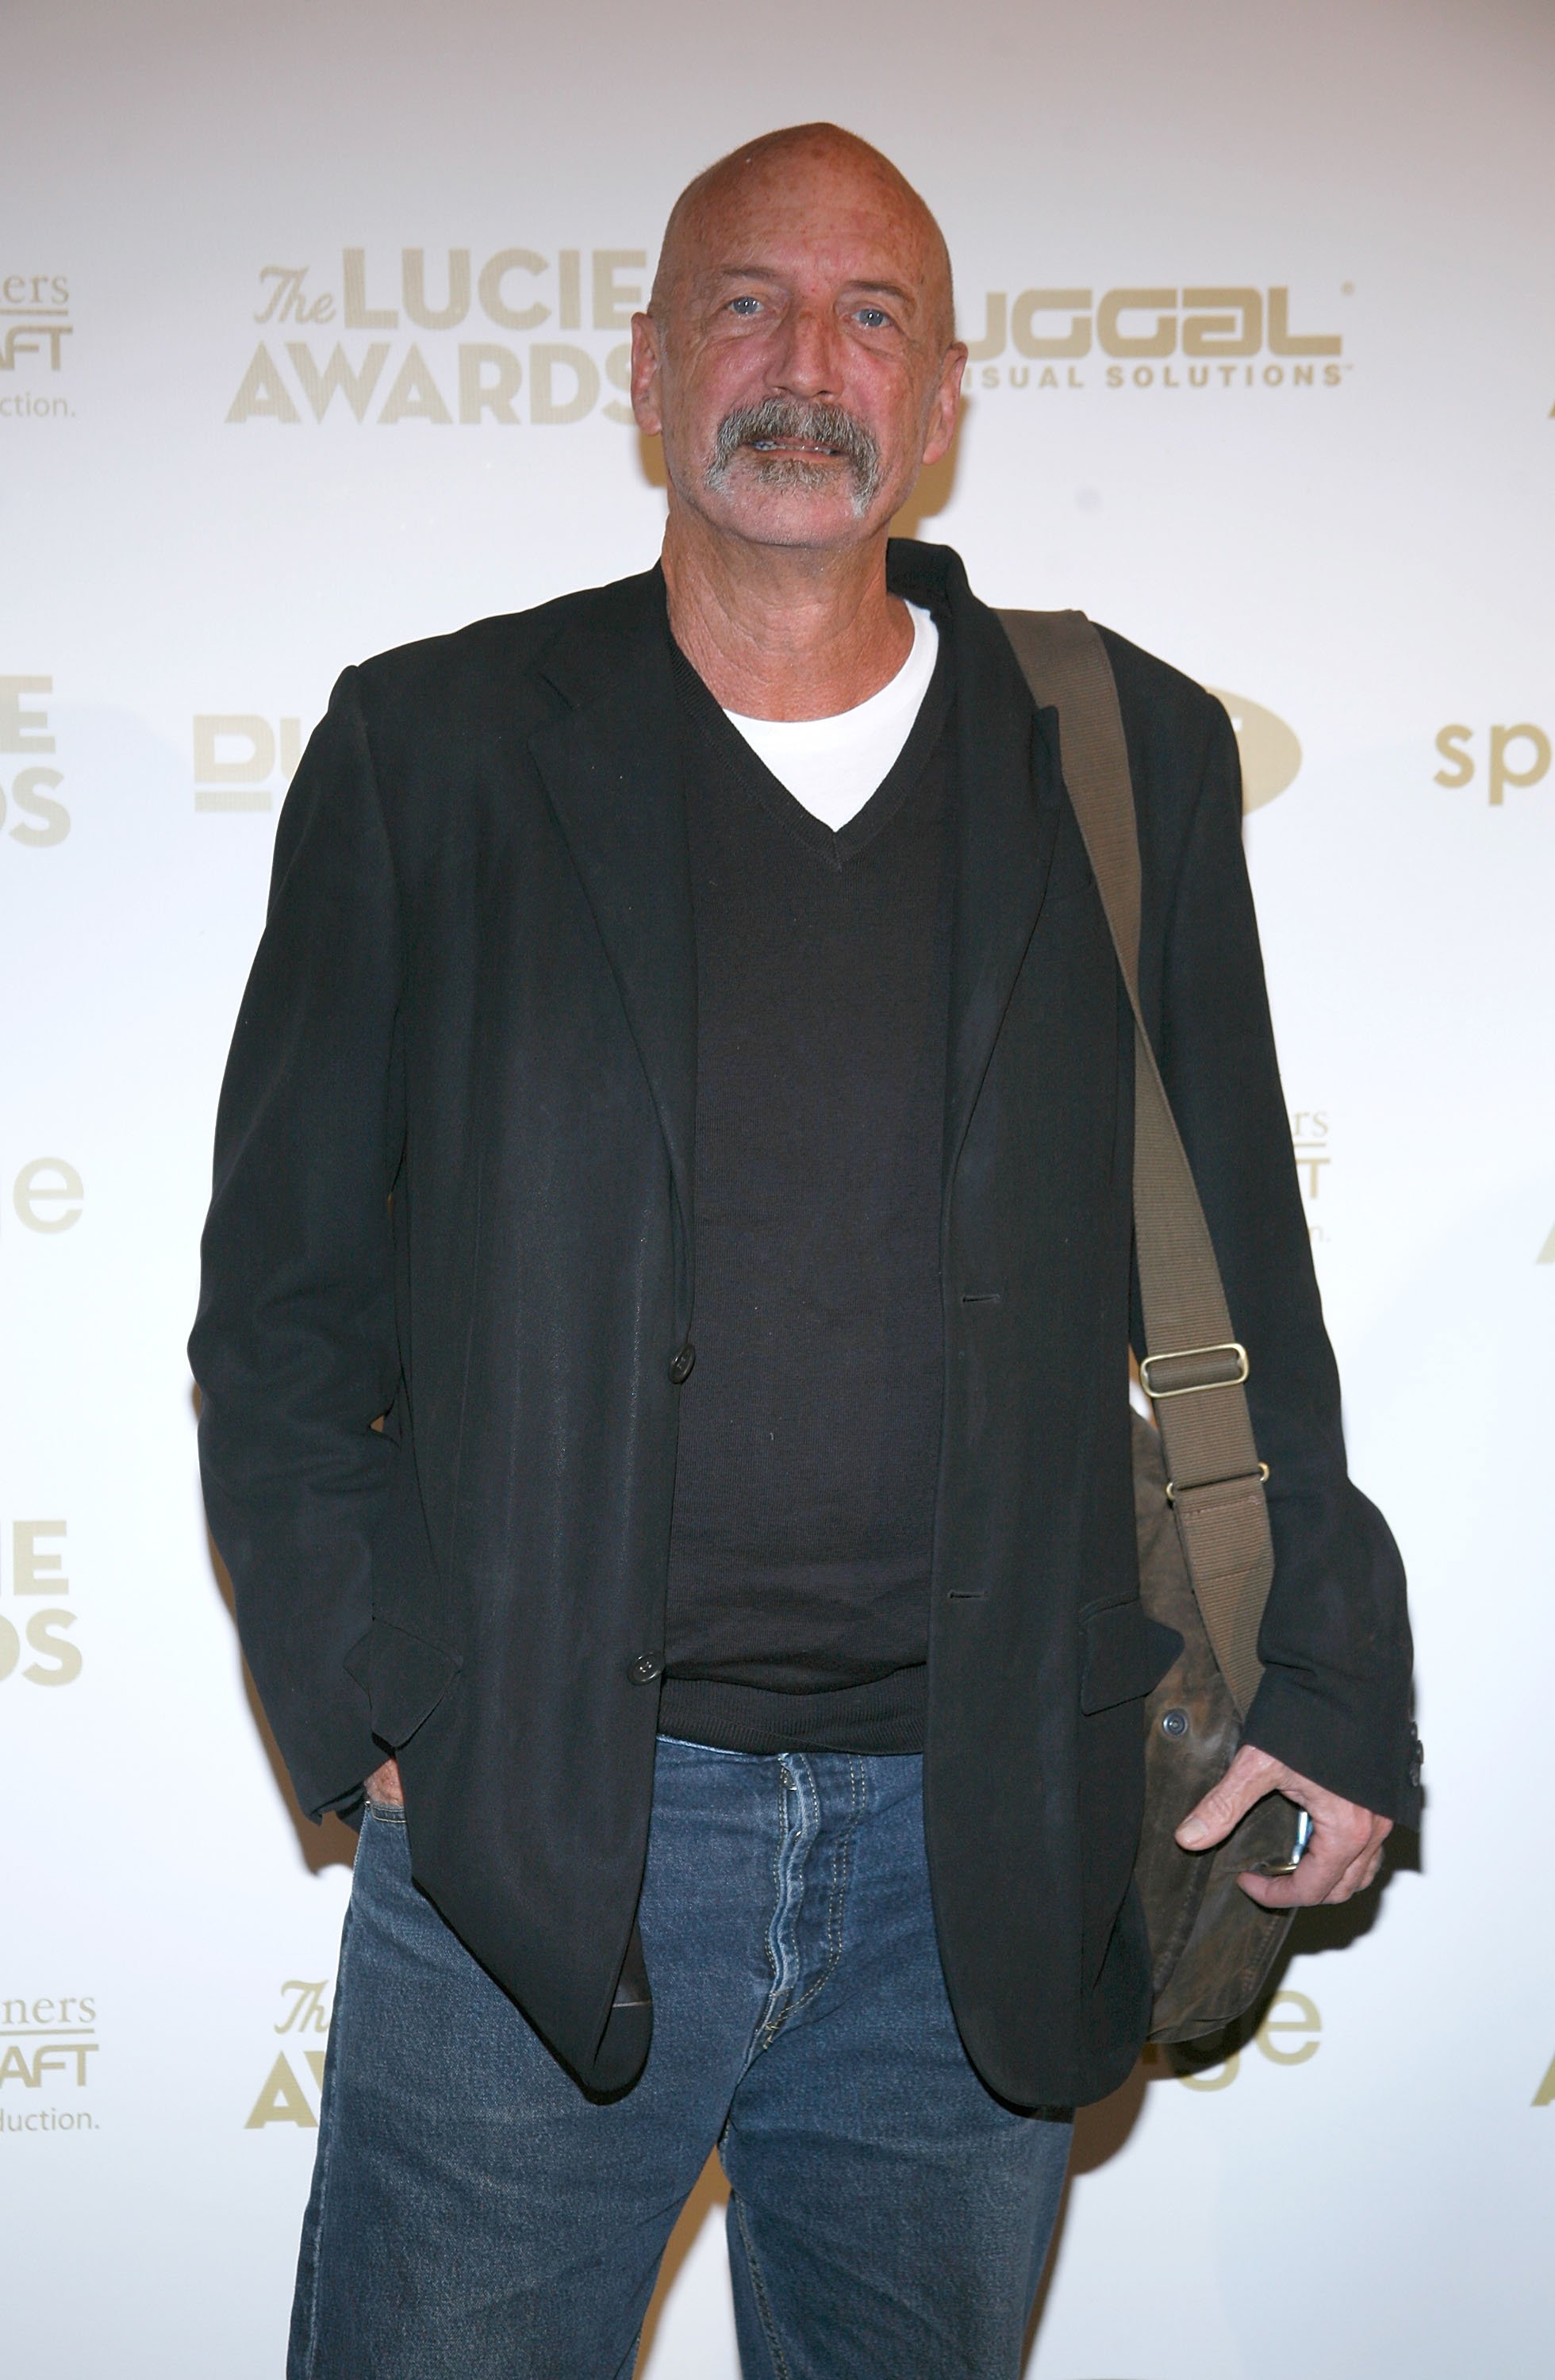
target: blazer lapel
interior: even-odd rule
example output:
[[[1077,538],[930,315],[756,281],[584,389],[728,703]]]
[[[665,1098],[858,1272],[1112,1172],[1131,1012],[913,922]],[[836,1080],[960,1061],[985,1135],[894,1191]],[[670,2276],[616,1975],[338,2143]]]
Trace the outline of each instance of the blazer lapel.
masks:
[[[608,622],[579,628],[575,622],[541,662],[545,674],[569,702],[569,710],[537,732],[528,746],[561,824],[611,963],[663,1130],[687,1243],[691,1232],[697,1012],[695,944],[684,800],[678,771],[676,706],[662,592],[655,571],[617,589]]]
[[[676,706],[662,590],[656,571],[613,589],[609,611],[592,624],[570,624],[541,666],[570,708],[530,738],[530,748],[562,826],[613,971],[662,1124],[688,1242],[691,1236],[697,1012],[695,942],[684,801],[679,777]],[[1051,713],[1037,710],[997,616],[972,597],[957,563],[948,575],[957,663],[957,861],[952,938],[944,1177],[947,1193],[971,1113],[1041,906],[1063,798]]]
[[[947,1195],[968,1122],[1041,906],[1060,816],[1060,783],[1051,712],[1037,711],[997,616],[971,597],[963,581],[951,587],[957,660],[958,851],[953,930],[944,1177]]]

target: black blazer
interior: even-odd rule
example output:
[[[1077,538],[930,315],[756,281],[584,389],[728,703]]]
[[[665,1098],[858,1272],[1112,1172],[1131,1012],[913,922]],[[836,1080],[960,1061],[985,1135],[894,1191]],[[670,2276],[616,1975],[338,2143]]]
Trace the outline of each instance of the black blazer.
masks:
[[[269,917],[239,1016],[221,1103],[194,1361],[207,1512],[234,1583],[244,1649],[304,1807],[351,1809],[387,1746],[400,1755],[415,1874],[441,1912],[588,2087],[616,2090],[640,2070],[651,2021],[634,1924],[649,1821],[676,1432],[673,1358],[695,1330],[695,952],[662,580],[657,571],[378,658],[343,675],[289,793],[278,832]],[[1124,1369],[1130,1324],[1130,1014],[1060,771],[1055,715],[1035,710],[1002,632],[948,550],[893,545],[893,586],[948,611],[956,670],[959,811],[942,1222],[945,1388],[932,1594],[925,1818],[942,1960],[962,2036],[989,2085],[1022,2107],[1089,2101],[1122,2081],[1148,2023],[1148,1954],[1130,1876],[1141,1811],[1141,1703],[1165,1657],[1138,1604]],[[1277,1563],[1250,1738],[1331,1788],[1392,1816],[1411,1816],[1408,1623],[1393,1541],[1345,1475],[1335,1370],[1320,1318],[1242,857],[1236,750],[1224,710],[1187,679],[1111,637],[1135,776],[1144,856],[1143,997],[1223,1268],[1270,1487]]]

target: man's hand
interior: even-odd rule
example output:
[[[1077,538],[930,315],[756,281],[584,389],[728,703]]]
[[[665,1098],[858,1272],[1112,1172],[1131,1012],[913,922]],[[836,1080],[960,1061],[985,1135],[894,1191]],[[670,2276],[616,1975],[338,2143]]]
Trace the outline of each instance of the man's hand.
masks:
[[[404,1808],[404,1795],[396,1759],[391,1757],[366,1779],[364,1790],[369,1802],[398,1808]]]
[[[1292,1875],[1268,1876],[1245,1872],[1238,1879],[1242,1888],[1257,1902],[1271,1909],[1341,1903],[1374,1883],[1392,1822],[1323,1789],[1252,1745],[1244,1744],[1223,1777],[1179,1826],[1175,1839],[1185,1851],[1205,1851],[1223,1840],[1255,1803],[1275,1790],[1308,1812],[1314,1824],[1307,1849]]]

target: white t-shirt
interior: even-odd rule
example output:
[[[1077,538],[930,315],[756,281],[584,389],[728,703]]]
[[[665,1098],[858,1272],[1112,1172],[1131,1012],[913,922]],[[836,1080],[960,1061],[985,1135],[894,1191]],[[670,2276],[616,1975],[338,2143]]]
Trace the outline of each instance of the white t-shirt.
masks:
[[[904,748],[933,674],[939,645],[938,629],[928,612],[909,603],[915,639],[903,667],[886,686],[861,704],[834,715],[802,721],[773,721],[724,712],[766,767],[806,809],[837,832],[863,808],[882,783]]]

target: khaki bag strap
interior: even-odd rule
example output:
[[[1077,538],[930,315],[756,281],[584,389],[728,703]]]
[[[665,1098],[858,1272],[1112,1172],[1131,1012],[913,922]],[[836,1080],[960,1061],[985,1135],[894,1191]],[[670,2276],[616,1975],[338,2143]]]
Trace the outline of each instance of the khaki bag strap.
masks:
[[[1257,1642],[1274,1567],[1264,1486],[1244,1389],[1248,1359],[1234,1334],[1209,1230],[1142,1014],[1137,984],[1142,877],[1131,775],[1115,683],[1102,639],[1083,613],[1007,612],[999,613],[1037,702],[1055,705],[1060,714],[1063,779],[1092,867],[1132,1006],[1136,1031],[1136,1101],[1133,1197],[1136,1257],[1148,1348],[1139,1371],[1159,1425],[1172,1502],[1197,1602],[1219,1666],[1244,1719],[1262,1674]]]

